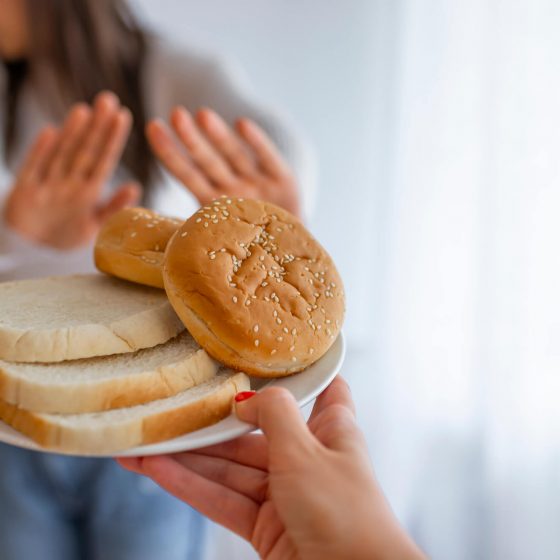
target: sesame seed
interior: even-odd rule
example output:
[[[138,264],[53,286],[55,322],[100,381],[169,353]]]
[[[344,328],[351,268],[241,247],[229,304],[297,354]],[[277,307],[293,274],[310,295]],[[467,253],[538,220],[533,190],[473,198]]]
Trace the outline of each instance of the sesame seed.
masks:
[[[209,256],[211,260],[214,260],[216,257],[216,255],[214,254],[212,254]]]
[[[273,316],[276,317],[278,316],[278,313],[275,309],[273,312]]]
[[[204,216],[205,218],[210,219],[210,215],[207,213],[205,213]]]
[[[295,350],[295,346],[293,345],[289,348],[290,352],[293,352]]]
[[[258,339],[255,339],[254,344],[257,348],[259,346],[260,342]]]
[[[294,337],[297,333],[297,332],[296,328],[293,328],[291,332],[291,333]]]
[[[259,331],[259,326],[257,323],[253,328],[253,330],[255,333]]]
[[[283,330],[286,334],[289,334],[289,329],[286,327],[284,327]]]
[[[272,349],[270,353],[272,355],[274,355],[277,351],[276,349]]]
[[[314,348],[310,348],[309,351],[310,354],[313,354],[314,352]]]
[[[196,221],[196,223],[200,223],[202,220],[202,218],[197,218]]]
[[[215,224],[219,223],[218,222],[218,219],[214,219],[211,221]]]
[[[248,299],[245,301],[245,305],[248,306],[251,304],[251,301],[252,300]]]
[[[134,238],[132,237],[136,237],[137,233],[138,232],[132,232],[130,236],[130,237]]]
[[[279,342],[282,342],[283,341],[283,337],[281,336],[279,336],[275,339]]]
[[[204,225],[205,228],[207,228],[209,224],[207,223],[209,222],[205,222]]]
[[[234,297],[233,295],[232,300],[234,303],[237,303],[238,299],[235,295]]]
[[[187,232],[183,232],[181,235],[181,237],[183,237],[187,236]]]
[[[278,325],[282,324],[282,320],[278,317],[276,319],[277,324],[280,324]]]
[[[147,224],[147,228],[152,228],[155,226],[152,224]]]
[[[265,287],[269,284],[265,281],[263,281],[261,284],[262,287]]]
[[[294,362],[298,361],[297,360],[297,359],[294,355],[292,358],[293,363]]]

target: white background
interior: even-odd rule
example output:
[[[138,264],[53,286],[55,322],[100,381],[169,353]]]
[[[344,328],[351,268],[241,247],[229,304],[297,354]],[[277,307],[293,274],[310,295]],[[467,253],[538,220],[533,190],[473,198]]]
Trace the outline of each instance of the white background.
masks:
[[[344,373],[350,379],[377,472],[400,518],[433,559],[551,559],[560,556],[560,472],[558,395],[560,390],[559,245],[560,49],[560,5],[554,0],[473,0],[466,2],[440,0],[204,0],[136,0],[150,24],[176,40],[206,44],[240,60],[251,78],[256,94],[289,110],[315,144],[320,162],[320,197],[310,226],[332,253],[345,279],[349,309],[346,327],[351,349]],[[225,533],[216,533],[208,558],[249,558],[251,554],[233,543]]]

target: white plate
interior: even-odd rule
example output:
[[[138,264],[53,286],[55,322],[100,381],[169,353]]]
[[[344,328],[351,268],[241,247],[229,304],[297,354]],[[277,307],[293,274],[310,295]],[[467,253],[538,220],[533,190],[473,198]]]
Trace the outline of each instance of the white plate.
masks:
[[[251,387],[256,390],[273,385],[287,388],[295,397],[301,408],[310,402],[325,389],[340,370],[344,359],[345,351],[345,342],[342,332],[329,351],[317,362],[302,372],[289,377],[267,380],[255,378],[251,378]],[[108,456],[114,457],[155,455],[172,453],[190,450],[230,440],[254,430],[254,426],[242,422],[232,415],[220,422],[208,427],[165,442],[138,447],[109,455],[94,455],[99,457]],[[9,444],[19,447],[38,451],[51,452],[42,448],[30,439],[14,430],[0,420],[0,441]]]

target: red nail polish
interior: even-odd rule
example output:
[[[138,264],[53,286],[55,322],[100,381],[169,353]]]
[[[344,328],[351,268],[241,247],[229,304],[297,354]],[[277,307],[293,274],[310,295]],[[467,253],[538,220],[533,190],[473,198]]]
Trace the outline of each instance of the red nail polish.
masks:
[[[236,402],[240,402],[248,399],[255,395],[257,393],[254,391],[244,391],[237,394],[236,393],[235,400]]]

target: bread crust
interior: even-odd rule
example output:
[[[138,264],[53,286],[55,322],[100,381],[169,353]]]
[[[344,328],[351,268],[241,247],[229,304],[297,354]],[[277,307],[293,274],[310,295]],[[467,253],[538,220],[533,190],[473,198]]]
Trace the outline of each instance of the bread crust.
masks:
[[[125,416],[117,422],[89,427],[67,421],[59,422],[56,416],[28,411],[0,399],[0,419],[28,437],[44,448],[58,452],[76,455],[106,455],[141,445],[160,442],[197,430],[215,423],[229,415],[232,408],[233,397],[239,392],[250,389],[249,377],[242,373],[237,373],[230,376],[201,399],[171,406],[168,409],[151,414],[148,410],[143,416],[128,421]]]
[[[23,374],[17,364],[0,361],[0,399],[30,411],[47,413],[70,414],[96,412],[132,406],[172,396],[209,379],[217,373],[218,365],[205,351],[196,345],[188,333],[184,332],[177,339],[151,349],[140,350],[132,355],[121,355],[88,359],[62,364],[38,364],[32,368],[42,374],[29,377]],[[104,363],[110,362],[110,366],[117,374],[125,365],[118,366],[123,358],[137,362],[138,366],[127,375],[118,375],[73,382],[48,375],[70,364],[74,367],[95,369],[107,367]],[[165,359],[155,367],[142,369],[142,365],[154,363],[153,355],[165,356],[165,344],[173,346],[173,360]],[[181,348],[180,354],[175,348]]]
[[[107,220],[97,236],[94,251],[94,259],[96,267],[102,272],[133,282],[163,289],[162,269],[163,257],[168,241],[182,223],[180,219],[162,216],[148,209],[137,207],[135,208],[126,208],[116,213]]]
[[[163,277],[166,291],[173,307],[194,338],[213,357],[230,367],[263,377],[285,376],[303,370],[325,354],[336,338],[342,325],[345,305],[342,281],[332,260],[325,250],[295,217],[277,206],[264,202],[223,197],[202,208],[184,223],[168,243],[164,259]]]
[[[175,313],[164,293],[155,289],[131,284],[99,274],[90,274],[17,281],[0,284],[0,359],[17,362],[54,362],[131,352],[144,348],[149,348],[168,341],[185,328]],[[19,312],[24,308],[29,317]]]

